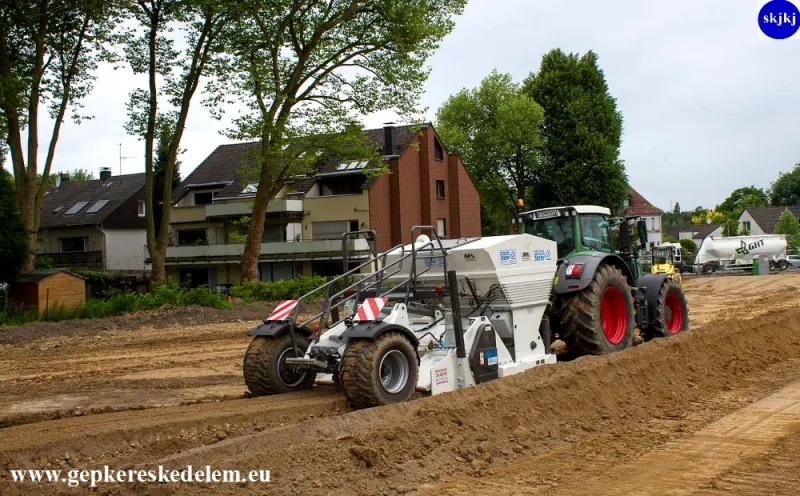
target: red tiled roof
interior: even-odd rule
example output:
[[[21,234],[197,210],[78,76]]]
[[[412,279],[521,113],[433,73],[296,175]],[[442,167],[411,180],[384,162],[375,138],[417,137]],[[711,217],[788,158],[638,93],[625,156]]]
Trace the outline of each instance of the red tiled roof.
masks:
[[[660,215],[664,212],[653,205],[634,189],[630,187],[628,189],[628,207],[624,209],[625,215]]]

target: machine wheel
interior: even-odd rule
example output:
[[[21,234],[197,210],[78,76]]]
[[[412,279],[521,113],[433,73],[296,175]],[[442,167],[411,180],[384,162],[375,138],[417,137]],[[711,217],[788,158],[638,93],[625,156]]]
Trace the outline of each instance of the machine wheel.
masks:
[[[651,324],[648,330],[649,337],[668,337],[688,329],[689,317],[688,312],[688,308],[685,296],[681,287],[672,280],[667,279],[661,287],[655,314],[655,319]]]
[[[789,263],[787,260],[783,259],[779,261],[779,269],[782,270],[786,270],[788,269],[790,264]]]
[[[278,337],[255,336],[245,354],[243,368],[245,383],[253,396],[287,393],[312,388],[317,374],[307,371],[297,371],[293,368],[285,366],[285,358],[293,357],[291,337],[288,333]],[[304,335],[295,334],[298,356],[302,356],[310,344],[308,340]]]
[[[565,331],[564,339],[571,349],[575,349],[583,354],[603,354],[622,350],[632,346],[635,325],[633,297],[627,280],[620,270],[610,265],[600,265],[590,285],[572,297],[566,304],[562,318],[562,327]]]
[[[408,400],[415,390],[418,377],[418,364],[415,350],[410,341],[399,333],[388,332],[375,339],[357,339],[351,340],[344,354],[340,378],[346,397],[355,408],[365,408],[403,402]]]

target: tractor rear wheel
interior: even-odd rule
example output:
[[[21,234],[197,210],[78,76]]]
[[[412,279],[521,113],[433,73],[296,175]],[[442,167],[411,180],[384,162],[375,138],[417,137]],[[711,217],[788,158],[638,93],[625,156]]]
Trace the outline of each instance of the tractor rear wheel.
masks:
[[[286,365],[285,358],[297,356],[302,357],[309,346],[309,340],[299,333],[295,335],[296,347],[296,356],[292,348],[291,337],[288,333],[278,337],[258,336],[254,337],[245,354],[243,368],[245,382],[250,392],[254,396],[288,393],[312,388],[317,374],[309,371],[302,371]]]
[[[416,352],[411,342],[401,334],[394,332],[388,332],[375,339],[352,339],[345,350],[340,374],[341,384],[347,398],[354,408],[365,408],[403,402],[408,400],[415,390],[418,376],[418,365]]]
[[[648,337],[668,337],[688,329],[689,319],[687,302],[683,291],[680,285],[668,279],[664,281],[661,287],[657,304],[655,311],[655,319],[651,322],[647,331]]]
[[[627,280],[620,270],[610,265],[601,265],[597,270],[591,283],[583,290],[577,293],[566,302],[561,320],[564,331],[564,340],[570,348],[582,354],[592,354],[599,355],[622,350],[632,346],[635,326],[633,297]]]

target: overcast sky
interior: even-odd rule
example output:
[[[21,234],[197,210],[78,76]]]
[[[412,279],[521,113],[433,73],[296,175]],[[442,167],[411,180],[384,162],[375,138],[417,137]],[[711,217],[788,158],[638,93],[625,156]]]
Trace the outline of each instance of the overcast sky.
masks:
[[[765,0],[679,0],[648,2],[629,0],[594,1],[586,0],[470,0],[463,15],[456,19],[456,26],[430,61],[432,69],[423,101],[431,121],[437,107],[450,95],[465,87],[474,87],[493,69],[511,74],[518,81],[539,68],[542,55],[553,48],[582,53],[591,49],[597,52],[611,91],[625,120],[622,153],[631,185],[657,206],[666,210],[679,201],[684,210],[700,205],[710,208],[721,201],[736,187],[752,184],[766,188],[779,172],[789,170],[800,158],[800,33],[785,41],[767,39],[758,28],[757,15]],[[101,68],[95,91],[85,100],[86,112],[96,117],[80,126],[64,123],[54,165],[55,171],[110,166],[119,173],[119,142],[122,146],[124,174],[143,171],[143,145],[123,132],[127,94],[138,83],[127,72]],[[184,177],[219,145],[229,141],[218,133],[225,125],[215,120],[199,105],[193,108],[183,141],[182,173]],[[375,115],[364,118],[367,127],[379,127],[392,116]],[[39,142],[46,149],[44,133]]]

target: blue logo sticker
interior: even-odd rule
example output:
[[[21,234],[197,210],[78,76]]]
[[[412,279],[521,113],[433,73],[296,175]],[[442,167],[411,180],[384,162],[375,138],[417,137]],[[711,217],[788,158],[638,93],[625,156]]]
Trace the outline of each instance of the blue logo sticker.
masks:
[[[800,18],[800,12],[796,6],[788,0],[772,0],[763,6],[759,13],[758,20],[759,26],[763,33],[767,36],[774,39],[785,39],[791,37],[798,31]]]
[[[543,249],[535,249],[534,252],[534,260],[536,261],[540,261],[551,260],[552,258],[551,252],[548,248],[547,250]]]
[[[517,260],[516,250],[512,249],[513,250],[500,250],[499,255],[500,253],[500,260],[501,264],[505,265],[516,264]]]

